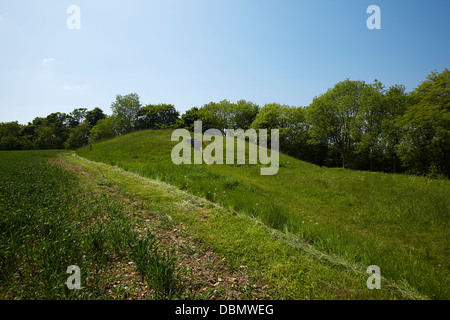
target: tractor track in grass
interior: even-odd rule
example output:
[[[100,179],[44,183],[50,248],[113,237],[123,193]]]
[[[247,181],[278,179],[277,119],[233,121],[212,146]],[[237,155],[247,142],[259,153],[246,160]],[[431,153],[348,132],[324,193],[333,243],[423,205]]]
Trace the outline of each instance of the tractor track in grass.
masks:
[[[217,289],[216,293],[231,289],[230,294],[220,295],[214,294],[202,295],[201,299],[240,299],[238,296],[248,299],[312,299],[320,298],[359,299],[428,299],[407,285],[397,284],[382,276],[385,290],[375,291],[366,289],[366,275],[364,267],[337,256],[320,251],[302,240],[295,235],[270,228],[257,219],[238,213],[161,181],[148,178],[134,172],[125,170],[119,167],[89,160],[73,154],[65,154],[64,161],[79,169],[87,168],[91,175],[95,176],[101,186],[106,187],[105,192],[111,192],[136,205],[134,214],[153,228],[169,243],[179,245],[180,251],[190,256],[198,249],[220,252],[219,259],[213,259],[206,253],[202,265],[209,263],[222,265],[233,275],[224,276],[217,273],[211,277],[211,270],[217,270],[216,266],[209,265],[206,272],[193,268],[208,286],[200,287],[200,292]],[[234,284],[245,278],[249,279],[238,285],[237,296]]]
[[[184,283],[190,293],[189,299],[214,300],[214,299],[227,300],[250,299],[255,300],[268,298],[264,291],[265,283],[252,281],[247,273],[248,265],[241,265],[236,269],[231,269],[227,264],[226,259],[202,244],[194,242],[191,236],[186,231],[186,226],[182,223],[176,224],[168,221],[166,216],[159,216],[157,210],[152,210],[142,202],[124,195],[118,188],[106,185],[91,172],[67,162],[59,154],[58,157],[48,161],[52,164],[59,166],[77,175],[81,182],[90,186],[94,192],[107,192],[115,197],[134,213],[129,219],[133,221],[135,230],[143,235],[149,229],[161,240],[160,244],[167,249],[174,248],[178,259],[178,266],[183,272]],[[151,296],[151,290],[141,278],[133,262],[116,260],[115,263],[116,267],[113,271],[117,279],[109,291],[114,292],[115,288],[133,288],[135,293],[128,298],[135,299],[145,299]]]

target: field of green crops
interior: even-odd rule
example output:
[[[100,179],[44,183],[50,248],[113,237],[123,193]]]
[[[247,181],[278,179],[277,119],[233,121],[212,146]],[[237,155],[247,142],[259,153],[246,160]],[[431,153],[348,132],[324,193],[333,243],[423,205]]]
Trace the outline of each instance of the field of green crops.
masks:
[[[118,198],[105,192],[98,192],[91,186],[82,184],[75,174],[51,163],[59,152],[55,151],[0,151],[0,299],[89,299],[122,298],[132,295],[135,288],[112,285],[122,276],[116,269],[131,260],[136,266],[141,276],[152,289],[148,298],[166,298],[181,297],[184,288],[178,275],[173,252],[161,248],[156,237],[150,232],[139,237],[129,218],[131,214]],[[81,271],[81,280],[82,290],[70,290],[66,284],[71,273],[67,274],[67,268],[73,265],[78,266]]]

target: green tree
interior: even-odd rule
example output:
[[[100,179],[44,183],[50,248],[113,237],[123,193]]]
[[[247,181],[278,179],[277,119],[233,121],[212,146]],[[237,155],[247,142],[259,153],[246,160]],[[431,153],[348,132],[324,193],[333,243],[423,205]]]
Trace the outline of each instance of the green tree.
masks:
[[[81,147],[87,144],[88,142],[91,128],[88,122],[82,122],[76,127],[72,129],[71,130],[67,140],[64,143],[64,147],[68,149],[76,149]]]
[[[279,137],[280,141],[280,149],[281,151],[298,158],[305,159],[307,156],[307,128],[305,120],[305,114],[303,108],[285,105],[281,105],[277,103],[269,103],[264,106],[257,114],[254,121],[252,122],[251,127],[255,129],[279,129],[280,133]],[[270,141],[270,132],[268,131],[267,139]]]
[[[365,84],[360,87],[359,106],[359,111],[355,115],[355,119],[354,126],[351,133],[355,141],[354,167],[359,169],[363,169],[372,171],[375,167],[380,168],[382,163],[384,150],[383,145],[381,140],[383,128],[383,122],[388,115],[389,117],[389,111],[386,107],[384,96],[385,89],[381,82],[375,80],[374,84]]]
[[[19,133],[19,137],[20,135],[22,149],[26,150],[30,150],[35,149],[35,142],[34,142],[36,134],[35,132],[37,127],[36,125],[32,123],[28,123],[27,125],[23,126],[22,127]]]
[[[35,118],[32,123],[36,125],[35,132],[34,147],[38,149],[59,149],[63,148],[63,144],[67,139],[69,134],[68,121],[68,115],[64,113],[57,112],[49,115],[45,118]]]
[[[285,105],[281,105],[277,103],[268,103],[259,111],[251,125],[252,128],[257,129],[275,129],[288,128],[294,124],[299,120],[291,117],[296,117],[296,109],[297,108]]]
[[[185,112],[177,122],[176,126],[179,128],[183,128],[188,130],[193,131],[194,127],[194,122],[200,119],[199,109],[197,107],[193,107]]]
[[[259,112],[259,106],[251,102],[244,100],[240,100],[236,102],[238,103],[232,105],[230,109],[231,114],[229,122],[229,128],[246,130],[250,128],[257,115]]]
[[[114,115],[116,119],[116,129],[119,134],[125,134],[131,132],[135,127],[138,114],[141,108],[141,104],[139,100],[139,96],[135,93],[131,93],[125,96],[117,95],[116,100],[112,103],[111,108]]]
[[[117,120],[115,116],[113,115],[103,119],[99,120],[95,126],[90,130],[90,138],[94,140],[96,140],[112,138],[118,135],[117,129],[116,128],[117,124]]]
[[[91,128],[95,126],[98,122],[98,121],[106,118],[106,114],[99,108],[97,107],[87,112],[86,115],[85,119],[89,124]]]
[[[36,135],[35,139],[34,144],[37,149],[61,149],[63,146],[63,142],[61,138],[55,134],[55,130],[52,126],[41,125],[36,128]]]
[[[418,86],[411,94],[411,102],[401,120],[401,123],[404,134],[402,139],[398,146],[398,150],[402,161],[409,171],[421,174],[425,174],[431,172],[439,172],[449,176],[450,170],[450,71],[446,68],[442,73],[432,72],[427,76],[427,80]]]
[[[85,120],[87,113],[87,109],[85,108],[76,108],[67,116],[68,125],[70,128],[74,128],[78,126],[79,124]]]
[[[0,123],[0,150],[17,150],[22,149],[22,145],[19,136],[22,126],[16,121],[14,122]]]
[[[140,109],[137,116],[136,127],[140,129],[154,129],[169,128],[175,126],[179,117],[179,113],[173,105],[167,104],[159,104],[157,105],[148,105]]]
[[[212,102],[204,105],[198,110],[199,118],[202,122],[202,127],[203,131],[210,129],[216,129],[220,130],[225,135],[226,130],[229,126],[230,121],[230,117],[232,105],[228,100],[224,100],[218,103]]]
[[[211,102],[202,106],[195,115],[199,118],[196,120],[201,120],[204,131],[211,129],[218,129],[225,135],[227,129],[242,129],[244,130],[249,129],[259,111],[259,106],[251,102],[244,100],[240,100],[236,103],[233,103],[228,100],[223,100],[219,102]]]
[[[408,105],[410,98],[403,85],[392,85],[384,94],[383,101],[384,107],[386,112],[381,124],[381,133],[379,142],[382,146],[383,150],[383,163],[381,169],[383,171],[398,172],[403,170],[397,150],[397,147],[401,140],[403,135],[403,131],[401,126],[400,121]]]
[[[341,162],[342,167],[352,167],[352,156],[357,148],[356,144],[359,133],[356,119],[361,111],[361,103],[366,84],[362,81],[351,81],[348,79],[340,82],[330,89],[324,94],[314,99],[307,109],[307,116],[309,127],[310,143],[323,143],[328,149],[331,163]]]

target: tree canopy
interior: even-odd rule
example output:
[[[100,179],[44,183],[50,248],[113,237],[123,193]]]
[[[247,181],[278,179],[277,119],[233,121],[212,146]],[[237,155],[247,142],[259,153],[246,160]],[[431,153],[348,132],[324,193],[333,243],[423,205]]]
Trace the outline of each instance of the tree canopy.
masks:
[[[125,134],[131,132],[135,126],[141,106],[141,104],[139,100],[139,96],[135,93],[131,93],[124,96],[120,95],[116,95],[116,100],[112,103],[111,108],[113,114],[116,118],[117,122],[116,125],[116,129],[119,134]]]
[[[322,165],[337,166],[353,169],[412,173],[432,176],[450,176],[450,71],[446,69],[441,72],[434,71],[416,88],[408,93],[403,85],[393,85],[387,89],[378,79],[371,83],[346,79],[315,98],[308,106],[298,107],[273,103],[267,103],[261,107],[247,100],[210,102],[202,106],[189,109],[181,115],[172,104],[148,104],[142,107],[138,94],[117,95],[111,106],[112,115],[108,116],[98,107],[91,110],[76,107],[70,114],[56,112],[44,117],[38,117],[26,125],[22,125],[17,122],[0,123],[0,150],[78,148],[94,140],[107,139],[136,130],[149,129],[182,128],[193,130],[194,121],[200,120],[204,131],[215,128],[226,134],[227,129],[280,129],[280,150],[299,159]]]
[[[136,128],[141,129],[158,129],[169,128],[175,125],[179,117],[179,113],[172,104],[159,104],[157,105],[147,105],[139,110],[137,115],[136,124]]]

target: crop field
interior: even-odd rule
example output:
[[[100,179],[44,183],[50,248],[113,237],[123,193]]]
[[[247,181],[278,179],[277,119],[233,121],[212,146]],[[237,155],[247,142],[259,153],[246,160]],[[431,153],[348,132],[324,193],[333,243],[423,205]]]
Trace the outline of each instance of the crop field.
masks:
[[[140,234],[129,218],[130,212],[124,204],[113,195],[93,189],[91,185],[81,183],[74,173],[66,171],[54,162],[59,151],[13,151],[0,153],[0,288],[0,299],[82,299],[125,298],[130,295],[145,294],[144,285],[129,283],[126,291],[121,284],[126,275],[128,265],[135,264],[139,275],[134,278],[143,279],[154,288],[147,293],[149,297],[160,298],[182,297],[185,288],[176,272],[178,268],[175,262],[176,256],[172,250],[162,249],[156,236],[149,230]],[[69,266],[78,266],[82,272],[81,282],[83,290],[70,290],[66,283],[70,274],[67,270]]]

